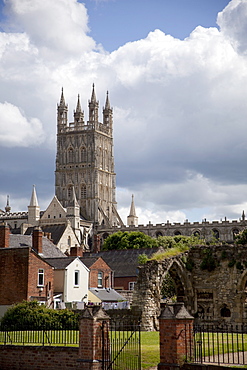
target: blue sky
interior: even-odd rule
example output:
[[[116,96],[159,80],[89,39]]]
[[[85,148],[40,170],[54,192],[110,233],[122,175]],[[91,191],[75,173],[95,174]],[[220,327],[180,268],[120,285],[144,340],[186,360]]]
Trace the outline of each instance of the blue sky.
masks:
[[[68,0],[7,0],[1,2],[0,13],[0,208],[4,209],[8,193],[13,211],[26,211],[29,203],[33,184],[35,184],[41,209],[45,209],[54,195],[54,181],[56,138],[56,108],[63,86],[70,119],[76,106],[78,92],[87,120],[88,102],[94,82],[101,110],[108,90],[114,113],[114,142],[118,210],[125,223],[129,210],[132,194],[134,194],[139,222],[143,224],[166,222],[200,221],[205,218],[209,220],[238,219],[244,209],[247,213],[246,128],[247,106],[247,1],[243,0],[145,0],[86,1]]]
[[[132,42],[146,37],[149,32],[158,29],[177,38],[182,39],[186,38],[199,25],[206,27],[216,27],[216,20],[218,12],[222,10],[229,2],[229,0],[131,0],[111,0],[101,1],[88,0],[80,2],[85,4],[87,8],[89,17],[89,26],[91,30],[90,34],[97,43],[101,43],[105,49],[111,52],[128,42]]]

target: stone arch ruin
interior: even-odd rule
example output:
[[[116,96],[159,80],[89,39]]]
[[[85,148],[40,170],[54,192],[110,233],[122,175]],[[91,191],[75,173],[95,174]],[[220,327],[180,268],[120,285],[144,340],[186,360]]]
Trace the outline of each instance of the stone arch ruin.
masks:
[[[144,330],[158,330],[158,319],[162,302],[161,290],[163,281],[168,271],[176,285],[177,297],[177,301],[183,302],[189,313],[195,317],[195,321],[199,323],[210,324],[216,324],[229,323],[233,325],[247,324],[247,246],[222,245],[218,246],[200,246],[191,248],[188,252],[159,261],[155,260],[150,260],[146,264],[139,266],[139,273],[133,296],[133,306],[141,310],[142,322],[142,326]]]

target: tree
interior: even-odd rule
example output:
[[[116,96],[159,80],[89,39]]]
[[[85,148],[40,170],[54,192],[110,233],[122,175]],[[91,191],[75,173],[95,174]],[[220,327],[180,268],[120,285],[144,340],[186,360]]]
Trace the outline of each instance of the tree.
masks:
[[[141,232],[126,232],[128,231],[123,232],[119,231],[119,232],[114,233],[107,237],[104,242],[103,246],[103,250],[129,249],[151,248],[156,247],[157,247],[157,239],[155,239]]]
[[[6,328],[9,330],[13,329],[14,330],[24,330],[28,328],[37,329],[43,329],[44,327],[47,329],[56,327],[58,329],[65,329],[78,326],[78,315],[71,311],[67,309],[61,310],[56,310],[48,308],[43,305],[41,305],[36,301],[23,301],[12,306],[7,310],[1,320],[0,325],[1,328]]]
[[[247,244],[247,229],[244,230],[238,234],[236,235],[235,240],[236,244],[240,244],[243,245]]]

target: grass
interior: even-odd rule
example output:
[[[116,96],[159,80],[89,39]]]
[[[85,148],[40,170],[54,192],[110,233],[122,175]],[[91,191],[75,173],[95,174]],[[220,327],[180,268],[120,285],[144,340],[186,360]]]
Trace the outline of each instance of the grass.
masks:
[[[201,351],[203,357],[216,356],[219,354],[223,354],[241,352],[247,351],[247,334],[227,333],[219,333],[206,332],[202,333],[197,333],[195,337],[195,341],[197,344],[197,352],[199,351],[199,347],[198,342],[202,341]]]
[[[141,355],[142,369],[148,369],[153,366],[157,366],[160,361],[159,342],[159,332],[141,332]]]

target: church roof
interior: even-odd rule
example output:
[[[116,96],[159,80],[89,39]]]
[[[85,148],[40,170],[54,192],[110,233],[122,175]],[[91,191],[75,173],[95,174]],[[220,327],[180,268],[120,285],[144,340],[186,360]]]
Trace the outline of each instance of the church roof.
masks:
[[[133,249],[117,250],[101,251],[96,254],[89,254],[92,256],[97,257],[102,257],[103,259],[109,266],[114,272],[114,276],[117,277],[138,276],[138,258],[140,254],[145,254],[150,258],[156,251],[157,253],[158,248],[144,248],[142,249]]]
[[[46,237],[42,237],[42,252],[43,258],[54,257],[65,257],[65,254],[58,248],[48,239]],[[30,235],[14,234],[10,234],[10,243],[9,241],[10,248],[19,248],[29,246],[27,247],[32,247],[32,236]]]

